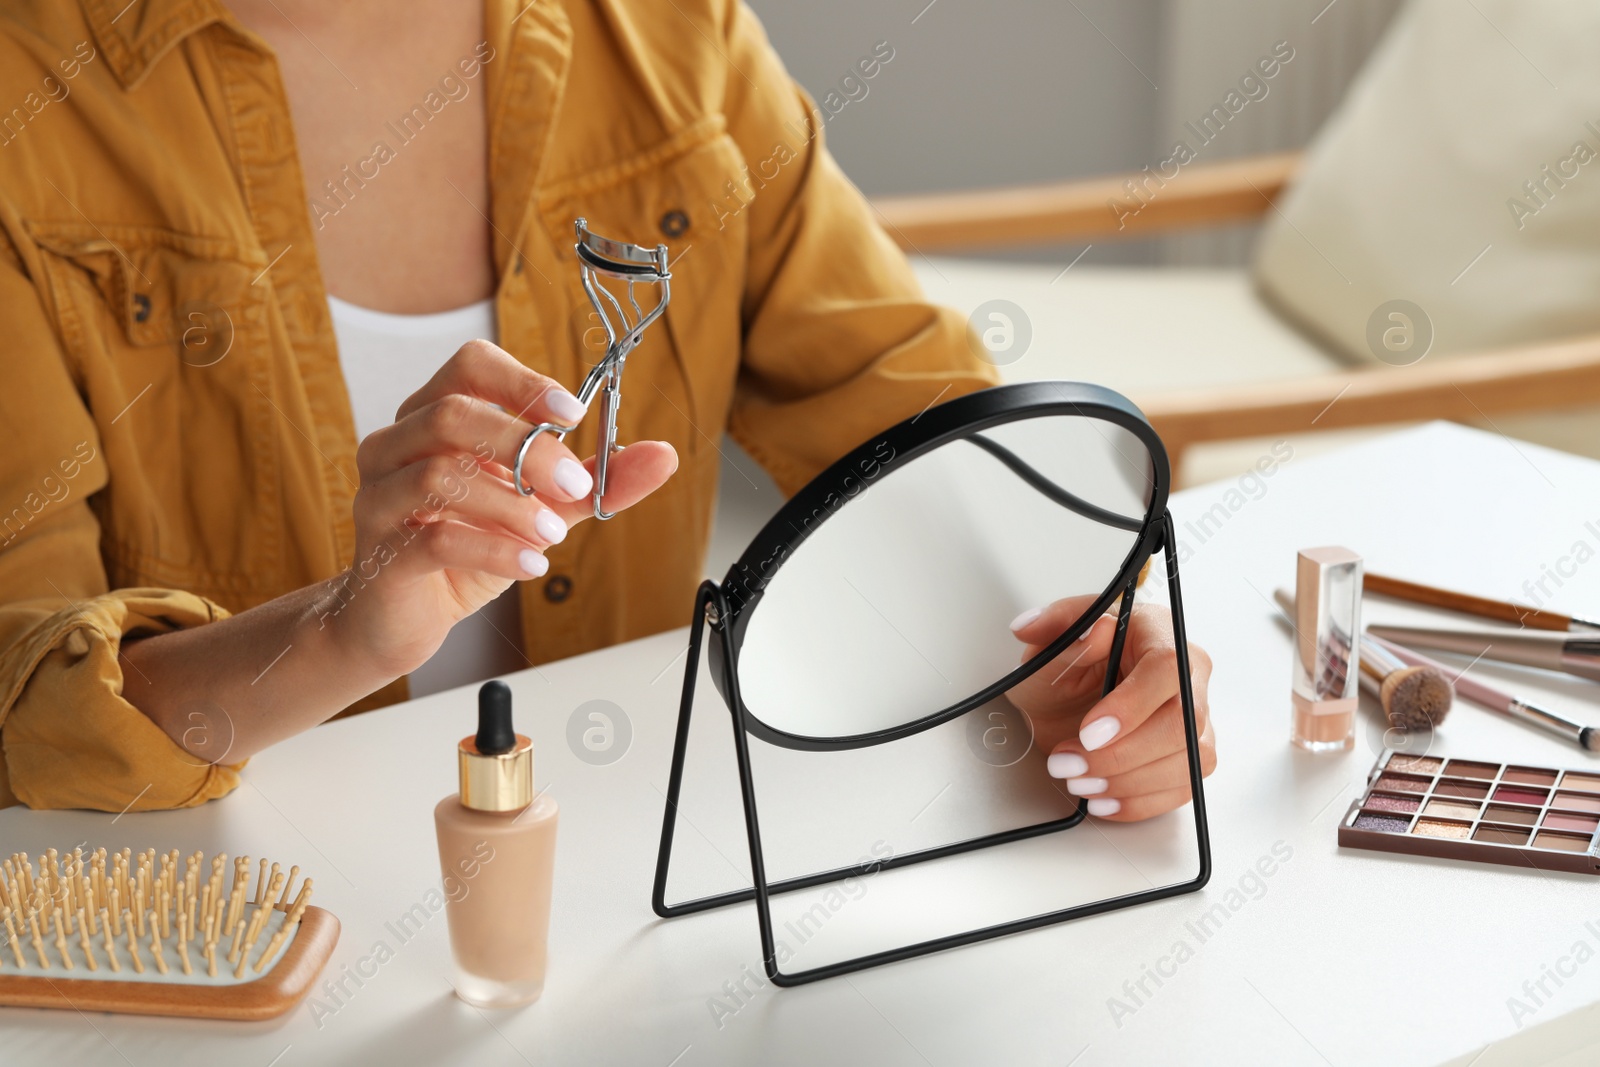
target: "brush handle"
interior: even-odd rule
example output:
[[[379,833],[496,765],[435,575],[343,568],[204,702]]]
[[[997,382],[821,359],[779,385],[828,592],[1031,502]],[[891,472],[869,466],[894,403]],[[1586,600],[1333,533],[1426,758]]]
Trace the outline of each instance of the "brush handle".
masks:
[[[1527,630],[1466,629],[1373,625],[1369,627],[1371,633],[1409,647],[1444,651],[1564,673],[1600,682],[1600,636],[1573,635]]]
[[[1571,616],[1416,583],[1369,572],[1363,577],[1365,591],[1411,602],[1516,624],[1534,629],[1565,632],[1572,627],[1573,620]]]

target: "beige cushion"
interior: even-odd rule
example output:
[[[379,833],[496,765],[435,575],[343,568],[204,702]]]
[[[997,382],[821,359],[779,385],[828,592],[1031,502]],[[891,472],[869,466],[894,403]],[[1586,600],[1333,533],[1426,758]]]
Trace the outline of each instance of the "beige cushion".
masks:
[[[1079,263],[1063,275],[1062,266],[1003,263],[939,257],[913,257],[912,264],[929,297],[970,315],[992,300],[1007,300],[1022,310],[1032,335],[1025,353],[999,366],[1006,381],[1055,378],[1100,383],[1136,399],[1171,391],[1324,375],[1347,366],[1279,317],[1257,295],[1244,271],[1224,269],[1102,269]],[[1512,437],[1600,459],[1600,413],[1592,405],[1580,410],[1495,415],[1472,424]],[[1185,485],[1231,476],[1250,467],[1274,441],[1243,441],[1190,448],[1181,476]],[[1307,456],[1395,426],[1319,433],[1308,431],[1291,435],[1297,456]],[[999,324],[980,315],[971,320],[977,334]]]
[[[1025,351],[995,358],[1006,381],[1060,379],[1096,382],[1132,396],[1221,384],[1292,378],[1336,371],[1340,364],[1261,304],[1243,271],[1226,269],[1098,269],[1081,262],[1063,274],[1061,267],[935,257],[912,257],[914,269],[930,300],[956,308],[969,316],[991,301],[1005,300],[1020,308],[1031,335]],[[989,315],[1006,313],[999,308],[970,318],[976,334],[1005,325]]]
[[[1295,185],[1263,230],[1253,276],[1270,301],[1350,357],[1371,361],[1367,324],[1378,306],[1400,298],[1420,307],[1433,325],[1435,355],[1600,331],[1600,5],[1580,0],[1414,0],[1401,12],[1341,106],[1318,135]],[[1544,186],[1536,199],[1524,183]]]

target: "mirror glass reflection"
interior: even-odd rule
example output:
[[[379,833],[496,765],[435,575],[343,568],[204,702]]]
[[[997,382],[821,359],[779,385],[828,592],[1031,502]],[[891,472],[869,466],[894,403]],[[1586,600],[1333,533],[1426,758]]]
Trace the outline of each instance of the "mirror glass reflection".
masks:
[[[1081,415],[1049,415],[1020,419],[952,440],[871,481],[790,551],[749,613],[738,665],[741,693],[751,715],[777,730],[806,739],[843,738],[903,726],[958,703],[1016,669],[1023,651],[1008,626],[1020,612],[1067,596],[1102,592],[1115,581],[1146,520],[1154,490],[1152,458],[1137,436],[1109,422]]]

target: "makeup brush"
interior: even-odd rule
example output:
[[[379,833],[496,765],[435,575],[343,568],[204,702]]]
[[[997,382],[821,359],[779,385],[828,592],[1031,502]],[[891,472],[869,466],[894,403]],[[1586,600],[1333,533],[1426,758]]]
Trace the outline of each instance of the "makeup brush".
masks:
[[[1363,633],[1358,640],[1357,656],[1361,688],[1378,699],[1392,727],[1408,730],[1419,730],[1442,724],[1453,702],[1454,688],[1444,672],[1434,667],[1408,665]],[[1277,589],[1274,593],[1275,600],[1293,625],[1294,597],[1284,589]]]
[[[1556,712],[1510,695],[1461,673],[1450,671],[1428,657],[1372,634],[1370,639],[1409,665],[1432,667],[1445,672],[1451,679],[1458,694],[1501,714],[1533,724],[1567,739],[1588,751],[1600,751],[1600,730],[1568,718]]]
[[[1576,636],[1566,634],[1518,631],[1470,630],[1423,627],[1371,626],[1370,632],[1393,642],[1410,647],[1452,652],[1469,656],[1562,672],[1594,681],[1600,681],[1600,635]]]
[[[1360,683],[1363,690],[1379,698],[1392,726],[1407,730],[1420,730],[1442,724],[1452,705],[1454,696],[1453,685],[1444,673],[1434,668],[1407,664],[1363,634],[1359,644]]]
[[[1411,602],[1517,624],[1531,629],[1579,633],[1600,632],[1600,623],[1555,612],[1453,591],[1368,572],[1364,577],[1363,591]]]

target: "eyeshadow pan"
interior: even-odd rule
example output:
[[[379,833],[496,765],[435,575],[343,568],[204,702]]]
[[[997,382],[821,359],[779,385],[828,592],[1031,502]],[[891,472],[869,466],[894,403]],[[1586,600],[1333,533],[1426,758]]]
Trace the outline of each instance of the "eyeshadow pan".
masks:
[[[1537,786],[1550,786],[1554,784],[1556,779],[1556,773],[1551,770],[1545,770],[1523,767],[1508,767],[1502,775],[1502,781]]]
[[[1493,779],[1500,769],[1500,765],[1487,763],[1459,760],[1450,760],[1445,769],[1445,773],[1452,776],[1482,779]]]
[[[1494,800],[1538,806],[1542,806],[1549,793],[1545,790],[1536,790],[1520,787],[1502,786],[1495,791]]]
[[[1403,833],[1407,830],[1410,821],[1408,817],[1374,813],[1362,813],[1356,818],[1355,829],[1392,833]]]
[[[1366,801],[1363,807],[1367,809],[1405,813],[1414,813],[1420,805],[1420,799],[1413,797],[1407,797],[1391,795],[1380,793],[1374,793]]]
[[[1600,777],[1593,775],[1569,772],[1563,777],[1562,784],[1563,788],[1579,790],[1594,793],[1600,793]]]
[[[1600,821],[1596,816],[1588,815],[1569,814],[1551,811],[1546,814],[1541,825],[1546,828],[1568,830],[1592,835]]]
[[[1538,814],[1536,810],[1489,805],[1485,814],[1485,819],[1503,823],[1508,823],[1525,826],[1532,826],[1537,820]]]
[[[1441,758],[1403,754],[1396,754],[1389,759],[1386,769],[1391,771],[1408,772],[1431,775],[1437,772],[1444,762]]]
[[[1485,824],[1480,826],[1473,836],[1473,840],[1516,846],[1522,846],[1526,844],[1530,831],[1525,828],[1519,828],[1489,825]]]
[[[1565,833],[1552,832],[1541,830],[1537,835],[1534,842],[1536,847],[1570,852],[1587,852],[1589,845],[1589,838]]]
[[[1431,779],[1399,774],[1390,774],[1386,773],[1381,776],[1376,784],[1380,788],[1409,793],[1426,793]]]
[[[1551,806],[1571,811],[1595,812],[1600,814],[1600,797],[1563,792],[1558,792]]]
[[[1470,824],[1443,820],[1423,818],[1418,820],[1414,833],[1423,836],[1464,839],[1469,837]]]
[[[1434,816],[1440,816],[1470,820],[1476,818],[1480,805],[1440,799],[1432,799],[1424,810],[1425,815]]]
[[[1489,789],[1488,785],[1484,783],[1450,779],[1441,779],[1434,789],[1435,795],[1458,797],[1470,799],[1482,799],[1487,796]]]

